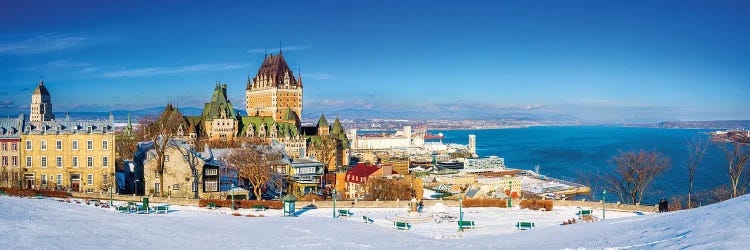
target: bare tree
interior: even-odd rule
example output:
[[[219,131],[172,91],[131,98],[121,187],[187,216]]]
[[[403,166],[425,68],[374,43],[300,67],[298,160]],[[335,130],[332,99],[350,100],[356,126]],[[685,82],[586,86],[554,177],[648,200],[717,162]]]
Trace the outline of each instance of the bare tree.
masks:
[[[588,186],[590,190],[588,196],[589,196],[589,200],[594,201],[595,196],[600,188],[601,183],[603,180],[602,176],[599,171],[588,171],[578,170],[576,174],[576,179],[578,183]]]
[[[670,158],[656,152],[641,151],[637,152],[632,151],[622,152],[618,155],[613,157],[612,161],[616,163],[616,167],[614,171],[615,175],[608,175],[605,180],[620,196],[625,198],[625,202],[633,204],[640,204],[647,191],[649,186],[656,176],[660,174],[664,171],[671,165]]]
[[[412,199],[412,194],[416,191],[411,187],[410,183],[405,180],[401,179],[373,178],[368,178],[365,185],[366,199],[369,200],[397,200],[395,199],[405,200]]]
[[[692,195],[693,189],[693,185],[695,173],[697,169],[700,165],[707,149],[709,144],[708,140],[704,138],[700,138],[694,137],[693,139],[686,142],[687,147],[689,156],[688,161],[689,188],[687,196],[687,207],[688,209],[693,207]]]
[[[255,146],[252,146],[248,148],[240,148],[234,149],[222,159],[228,164],[226,165],[236,168],[238,171],[238,177],[245,179],[253,186],[253,193],[256,197],[257,200],[261,200],[262,194],[262,187],[270,181],[275,172],[269,158],[266,154],[262,152]]]
[[[741,194],[738,191],[739,183],[745,166],[750,158],[750,151],[747,145],[743,143],[735,141],[733,141],[720,146],[723,151],[727,160],[728,164],[728,174],[729,174],[732,192],[732,198],[736,197]]]
[[[339,146],[338,141],[335,137],[327,135],[323,135],[318,140],[312,141],[312,147],[318,160],[326,166],[328,170],[331,170],[331,161],[335,159],[337,150]],[[334,168],[339,163],[334,162]]]
[[[157,120],[150,117],[143,119],[142,126],[144,139],[151,141],[158,165],[157,166],[157,172],[159,175],[159,184],[160,182],[159,196],[164,196],[164,188],[165,157],[168,148],[174,146],[171,142],[177,135],[177,132],[184,119],[180,113],[169,105]]]

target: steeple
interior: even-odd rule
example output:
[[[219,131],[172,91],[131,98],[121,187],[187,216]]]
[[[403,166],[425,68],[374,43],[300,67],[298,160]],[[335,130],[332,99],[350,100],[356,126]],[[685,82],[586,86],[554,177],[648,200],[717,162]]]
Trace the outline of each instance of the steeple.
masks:
[[[132,134],[132,127],[131,114],[132,113],[128,112],[128,120],[125,132],[127,136]]]

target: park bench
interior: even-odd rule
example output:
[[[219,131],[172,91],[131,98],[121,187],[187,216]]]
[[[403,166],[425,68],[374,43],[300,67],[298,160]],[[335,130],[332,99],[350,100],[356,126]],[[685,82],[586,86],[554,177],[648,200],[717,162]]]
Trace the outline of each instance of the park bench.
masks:
[[[209,202],[206,207],[209,209],[216,209],[217,207],[217,205],[213,202]]]
[[[354,214],[351,211],[343,209],[339,209],[341,210],[338,210],[339,214],[339,216],[343,216],[348,217]]]
[[[593,217],[593,210],[580,210],[577,215],[578,215],[580,220],[586,221],[589,222],[597,220]]]
[[[97,199],[92,199],[88,201],[94,203],[98,203],[101,201]]]
[[[135,209],[137,214],[149,214],[150,212],[150,208],[144,204],[139,204],[141,205],[136,204]]]
[[[267,209],[264,205],[260,204],[256,205],[253,205],[252,208],[256,210],[254,211],[265,211]]]
[[[169,205],[158,205],[160,206],[155,206],[154,210],[156,214],[160,213],[167,214],[169,210]]]
[[[136,206],[136,202],[130,201],[128,202],[128,206],[132,206],[135,207]]]
[[[6,195],[6,192],[4,190],[0,190],[0,195]]]
[[[125,213],[132,213],[134,209],[130,206],[120,206],[116,207],[116,209],[118,212]]]
[[[410,230],[411,228],[411,227],[410,223],[406,222],[394,222],[394,225],[396,229],[405,230]]]
[[[374,221],[374,220],[366,216],[362,216],[363,222],[364,223],[368,223],[372,224]]]
[[[458,223],[459,227],[471,229],[471,228],[475,228],[475,222],[473,221],[458,221]]]
[[[519,230],[529,230],[533,228],[534,227],[534,223],[532,222],[517,222],[516,224],[516,228]]]

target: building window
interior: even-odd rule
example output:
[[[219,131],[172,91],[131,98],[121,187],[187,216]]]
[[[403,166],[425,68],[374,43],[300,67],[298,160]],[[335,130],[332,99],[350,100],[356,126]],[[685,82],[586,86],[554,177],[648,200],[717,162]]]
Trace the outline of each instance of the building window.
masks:
[[[87,177],[87,185],[93,185],[93,174],[88,174]]]
[[[5,143],[2,143],[2,151],[7,151],[7,143],[3,142]]]
[[[87,159],[87,167],[91,168],[92,166],[93,168],[93,158],[92,156],[88,156]]]
[[[108,175],[106,174],[102,174],[102,183],[106,185],[107,184],[109,184],[108,177]]]
[[[102,150],[108,150],[108,142],[107,140],[103,140],[102,143]]]
[[[2,166],[7,166],[8,164],[8,158],[7,156],[3,156],[2,159]]]
[[[193,182],[192,185],[192,191],[194,192],[198,191],[198,184],[197,182]]]
[[[173,186],[173,190],[179,190],[179,184],[174,184]]]
[[[169,155],[164,155],[164,160],[165,162],[169,162],[170,158],[169,160]]]
[[[74,156],[72,159],[73,163],[74,164],[72,164],[74,168],[78,168],[78,156]]]
[[[32,141],[28,140],[26,142],[26,150],[32,150]]]
[[[26,161],[26,166],[27,168],[31,168],[32,166],[32,158],[31,156],[27,156]]]
[[[18,150],[18,146],[16,142],[13,142],[11,145],[11,149],[12,151],[16,151]]]
[[[42,186],[46,186],[47,184],[47,176],[46,174],[42,174],[41,177],[41,184]]]
[[[156,194],[161,193],[160,190],[161,186],[160,188],[160,183],[155,183],[155,187],[154,189]]]
[[[72,150],[78,150],[78,142],[79,141],[76,140],[72,141]]]
[[[46,168],[47,166],[47,158],[46,156],[42,156],[41,159],[41,166],[42,168]]]
[[[106,156],[105,155],[102,159],[102,167],[108,167],[108,157]]]
[[[17,156],[13,156],[12,158],[12,162],[13,166],[18,166],[18,158]]]
[[[47,144],[46,140],[42,140],[41,143],[41,150],[47,150]]]
[[[60,187],[62,186],[62,174],[58,174],[57,177],[57,186]]]
[[[219,191],[218,186],[218,182],[215,180],[209,180],[205,182],[205,186],[206,192],[217,192]]]
[[[93,150],[93,142],[92,140],[88,140],[87,143],[87,150]]]
[[[62,168],[63,163],[62,162],[62,156],[57,156],[56,159],[56,167],[58,168]]]
[[[62,142],[61,140],[57,140],[56,143],[56,150],[62,150]]]

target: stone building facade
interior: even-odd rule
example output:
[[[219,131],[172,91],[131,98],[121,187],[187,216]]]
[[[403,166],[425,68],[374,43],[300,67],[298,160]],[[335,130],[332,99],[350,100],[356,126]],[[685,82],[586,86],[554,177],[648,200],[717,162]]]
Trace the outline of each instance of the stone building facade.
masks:
[[[14,118],[0,118],[0,187],[20,187],[20,149],[20,134],[21,136],[24,120],[24,115],[22,114]]]
[[[249,116],[265,116],[272,117],[275,122],[291,122],[289,118],[295,118],[297,126],[302,113],[303,89],[301,75],[296,78],[283,57],[283,52],[276,55],[267,55],[256,75],[252,79],[248,78],[246,92],[246,109]]]
[[[71,120],[68,115],[62,120],[55,120],[51,108],[51,95],[41,81],[32,95],[32,113],[29,121],[24,121],[20,136],[19,157],[22,175],[22,188],[33,189],[52,189],[67,190],[77,192],[93,192],[106,190],[114,180],[115,158],[115,141],[114,120],[112,115],[105,121]]]

